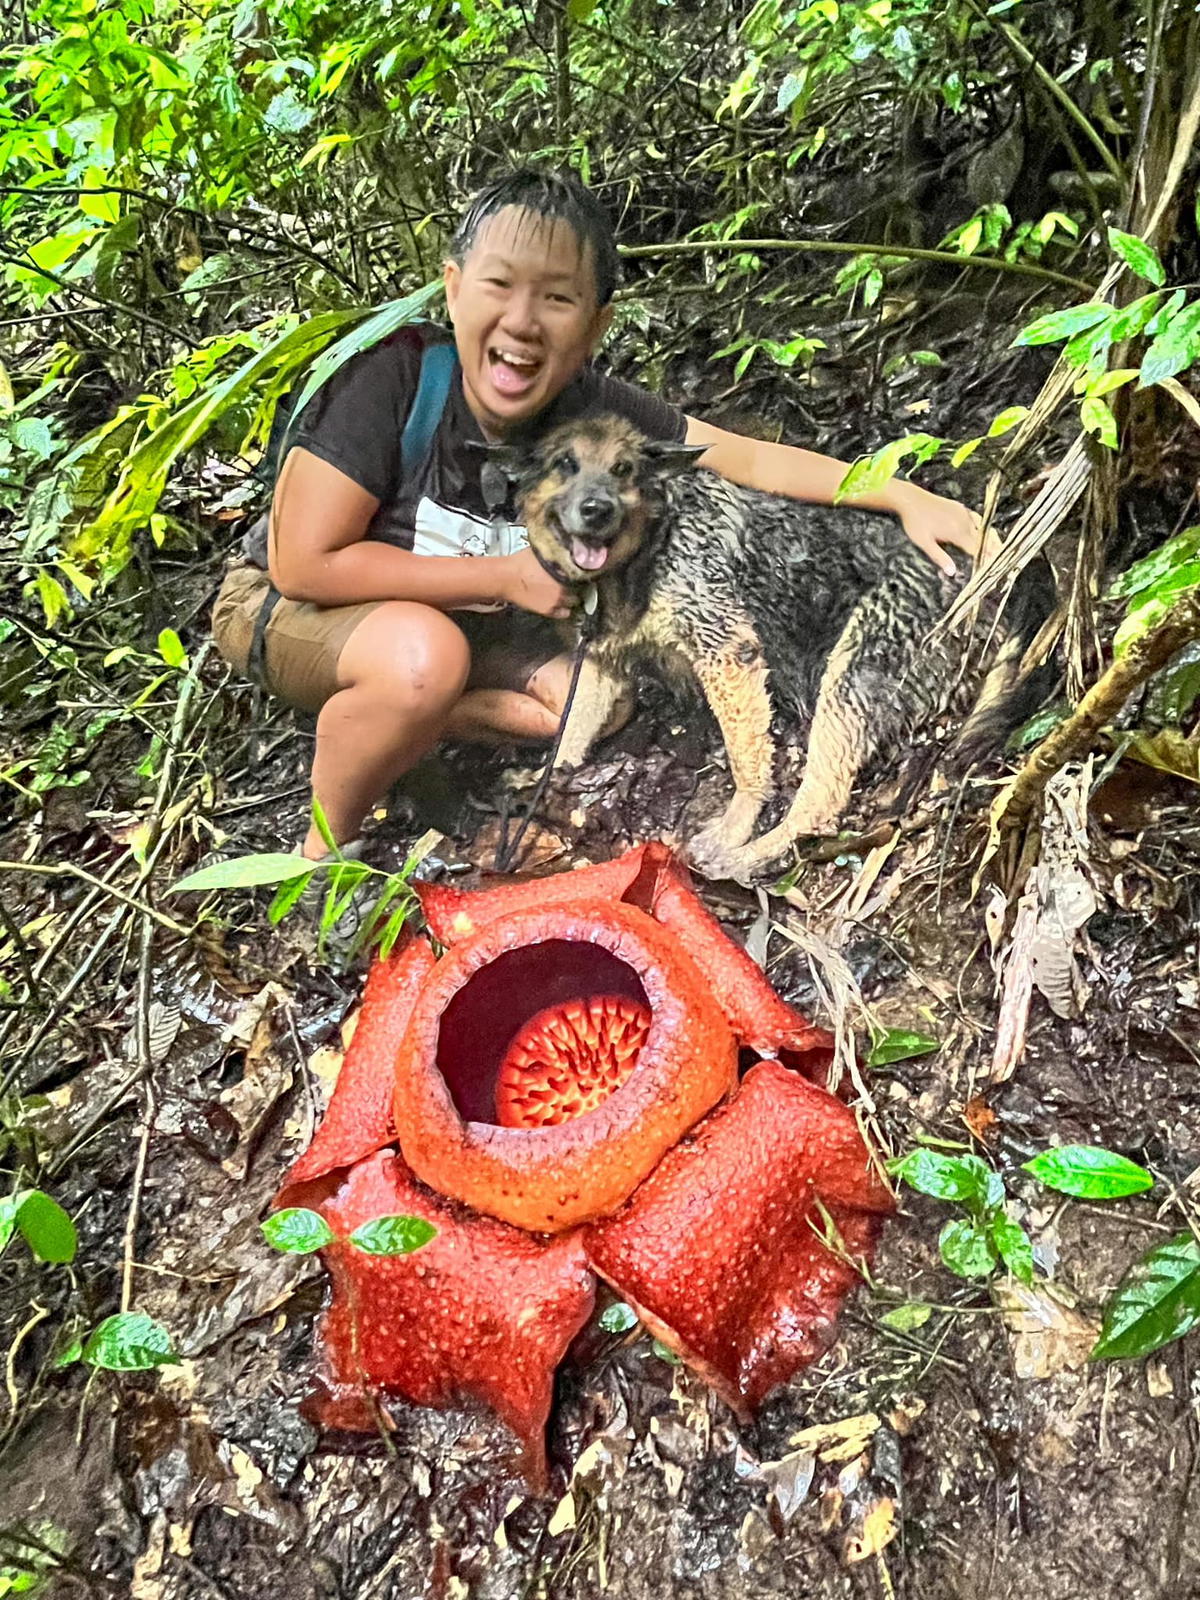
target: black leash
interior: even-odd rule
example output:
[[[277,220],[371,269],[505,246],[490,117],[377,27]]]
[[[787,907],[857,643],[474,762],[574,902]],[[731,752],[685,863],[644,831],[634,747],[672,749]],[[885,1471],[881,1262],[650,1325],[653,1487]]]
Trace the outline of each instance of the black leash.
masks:
[[[573,704],[591,633],[590,623],[595,614],[595,588],[589,586],[592,602],[590,610],[585,599],[579,638],[575,648],[571,679],[558,726],[546,763],[539,777],[525,812],[512,838],[504,838],[504,831],[498,844],[493,869],[499,874],[508,872],[529,827],[547,791]],[[547,563],[543,562],[552,575],[558,576]]]

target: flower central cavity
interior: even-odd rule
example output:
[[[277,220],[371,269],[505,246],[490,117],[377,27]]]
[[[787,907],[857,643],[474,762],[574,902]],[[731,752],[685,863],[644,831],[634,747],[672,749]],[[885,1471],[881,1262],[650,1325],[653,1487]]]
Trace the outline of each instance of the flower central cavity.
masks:
[[[536,1128],[560,1125],[595,1109],[626,1081],[635,1065],[649,1029],[652,1014],[644,1003],[622,996],[594,996],[545,1008],[527,1021],[513,1039],[502,1062],[496,1084],[496,1115],[501,1127]]]

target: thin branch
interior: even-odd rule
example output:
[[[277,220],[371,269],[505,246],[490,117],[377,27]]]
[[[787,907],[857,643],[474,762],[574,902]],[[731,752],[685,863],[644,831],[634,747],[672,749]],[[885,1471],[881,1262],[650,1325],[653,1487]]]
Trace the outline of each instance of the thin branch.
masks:
[[[335,277],[354,293],[359,293],[360,286],[340,268],[327,260],[316,251],[277,229],[258,228],[237,218],[225,222],[211,214],[179,202],[120,185],[87,186],[73,185],[0,185],[0,194],[24,194],[34,197],[44,194],[98,195],[113,194],[124,196],[169,211],[177,211],[226,232],[236,230],[250,238],[264,239],[277,245],[281,242],[290,250],[305,257]]]
[[[0,860],[0,871],[14,871],[49,877],[72,877],[83,881],[126,906],[147,916],[171,932],[182,937],[189,937],[190,930],[170,917],[125,891],[72,863],[60,864]]]
[[[1080,702],[1076,710],[1038,745],[1015,777],[998,824],[1005,830],[1016,827],[1029,817],[1053,775],[1065,764],[1086,755],[1100,730],[1112,721],[1134,692],[1188,643],[1200,636],[1200,593],[1194,592],[1179,598],[1159,625],[1133,642],[1125,654],[1114,660]]]
[[[1118,181],[1123,182],[1125,175],[1122,167],[1092,123],[1058,81],[1032,53],[1016,31],[1009,24],[994,21],[974,0],[968,0],[969,6],[984,23],[995,27],[1023,67],[1032,72],[1049,96],[1058,103],[1096,149],[1108,170]]]
[[[82,285],[70,281],[31,260],[0,253],[0,261],[53,282],[64,292],[78,294],[117,315],[128,317],[171,338],[177,338],[194,349],[199,348],[199,342],[186,333],[147,313],[109,299]]]
[[[940,263],[963,269],[974,267],[1032,277],[1062,285],[1090,297],[1095,293],[1095,284],[1028,263],[1011,262],[995,257],[957,254],[953,252],[859,242],[818,239],[739,239],[674,241],[650,245],[620,247],[620,254],[626,259],[716,252],[725,253],[744,251],[778,251],[803,253],[866,254]]]

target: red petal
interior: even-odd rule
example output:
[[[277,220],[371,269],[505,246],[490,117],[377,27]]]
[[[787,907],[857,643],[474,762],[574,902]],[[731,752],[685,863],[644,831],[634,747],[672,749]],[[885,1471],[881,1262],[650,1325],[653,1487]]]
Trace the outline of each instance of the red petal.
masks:
[[[735,943],[697,897],[684,868],[671,857],[660,874],[651,909],[655,919],[675,933],[714,989],[738,1042],[765,1056],[783,1051],[810,1058],[793,1064],[815,1078],[832,1058],[833,1038],[826,1030],[812,1026],[776,994],[755,962],[742,947]]]
[[[397,1155],[381,1151],[355,1167],[320,1210],[340,1239],[323,1253],[333,1279],[333,1299],[322,1328],[332,1374],[330,1397],[320,1408],[320,1418],[332,1427],[373,1427],[369,1396],[380,1394],[439,1409],[476,1400],[496,1411],[522,1443],[525,1473],[538,1489],[545,1483],[544,1429],[551,1402],[555,1368],[592,1311],[595,1287],[577,1233],[542,1243],[489,1218],[467,1218],[419,1185]],[[408,1256],[374,1257],[347,1243],[347,1235],[367,1220],[394,1214],[421,1216],[440,1230],[428,1245]]]
[[[396,1070],[395,1123],[402,1152],[416,1175],[439,1192],[530,1231],[557,1231],[614,1211],[666,1153],[736,1082],[737,1051],[720,1007],[677,941],[634,906],[598,899],[513,911],[450,949],[427,980],[415,1008]],[[532,1129],[499,1126],[494,1093],[508,1046],[528,1019],[548,1005],[595,995],[619,995],[648,1005],[651,1025],[632,1072],[620,1087],[592,1111],[555,1126]]]
[[[752,1067],[734,1098],[707,1118],[690,1138],[669,1152],[620,1213],[585,1230],[587,1256],[596,1271],[637,1307],[654,1331],[700,1371],[743,1415],[829,1346],[839,1305],[858,1275],[820,1242],[824,1226],[814,1200],[822,1199],[853,1256],[869,1254],[881,1216],[894,1208],[891,1195],[876,1173],[851,1111],[833,1096],[772,1061]]]
[[[419,992],[436,962],[425,939],[413,939],[386,960],[376,961],[368,975],[360,1018],[340,1071],[325,1117],[308,1149],[291,1168],[275,1204],[285,1204],[289,1189],[368,1156],[395,1140],[392,1106],[397,1054]]]
[[[437,884],[414,884],[427,922],[440,944],[451,945],[511,912],[534,908],[546,908],[580,900],[621,900],[641,871],[648,846],[638,846],[611,861],[533,879],[501,879],[495,887],[468,892]]]

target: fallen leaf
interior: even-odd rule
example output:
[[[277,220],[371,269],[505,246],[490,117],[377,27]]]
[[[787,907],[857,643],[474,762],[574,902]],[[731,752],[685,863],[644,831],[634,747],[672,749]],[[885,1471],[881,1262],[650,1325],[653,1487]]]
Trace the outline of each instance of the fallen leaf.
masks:
[[[816,1456],[808,1451],[793,1451],[777,1461],[761,1462],[753,1476],[754,1480],[763,1482],[769,1487],[772,1499],[785,1526],[789,1523],[807,1497],[812,1484],[816,1466]]]
[[[875,1412],[868,1412],[832,1423],[820,1424],[804,1429],[789,1438],[788,1445],[798,1452],[807,1452],[826,1462],[848,1461],[861,1454],[880,1425],[880,1418]]]
[[[981,1094],[969,1098],[962,1115],[963,1121],[972,1136],[984,1144],[991,1144],[998,1136],[999,1120],[995,1111]]]
[[[884,1496],[870,1504],[862,1513],[861,1522],[846,1535],[843,1546],[843,1558],[849,1564],[857,1563],[877,1554],[891,1542],[897,1532],[895,1504],[891,1497]]]
[[[575,1499],[572,1492],[568,1491],[558,1503],[546,1529],[550,1537],[555,1537],[564,1532],[575,1528],[577,1516]]]
[[[1025,1380],[1045,1379],[1065,1370],[1083,1370],[1099,1334],[1099,1324],[1064,1305],[1052,1292],[1049,1285],[1028,1286],[1011,1279],[995,1287],[995,1293],[1005,1327],[1010,1335],[1014,1372],[1017,1378]]]

